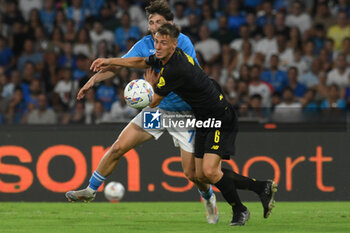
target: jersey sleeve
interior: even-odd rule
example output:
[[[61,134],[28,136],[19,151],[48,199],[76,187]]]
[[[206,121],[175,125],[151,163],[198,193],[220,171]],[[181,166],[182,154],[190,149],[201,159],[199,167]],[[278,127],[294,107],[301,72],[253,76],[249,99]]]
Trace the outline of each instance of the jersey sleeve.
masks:
[[[156,94],[157,94],[161,96],[165,96],[179,87],[183,84],[183,80],[179,74],[178,70],[175,71],[175,70],[167,68],[161,75],[159,79],[159,81],[154,90]]]

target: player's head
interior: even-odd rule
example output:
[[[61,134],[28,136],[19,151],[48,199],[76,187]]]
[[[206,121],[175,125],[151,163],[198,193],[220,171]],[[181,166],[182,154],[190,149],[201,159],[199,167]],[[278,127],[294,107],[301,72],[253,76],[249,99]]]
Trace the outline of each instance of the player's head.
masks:
[[[168,3],[164,0],[153,0],[155,1],[151,1],[149,6],[147,7],[146,8],[146,13],[148,21],[148,29],[151,33],[153,37],[158,28],[165,23],[172,23],[174,18],[174,17],[173,13],[172,13]]]
[[[169,23],[166,23],[161,26],[160,26],[156,32],[154,38],[155,42],[156,57],[159,59],[164,59],[168,58],[172,55],[175,50],[177,46],[177,39],[179,35],[180,31],[180,29],[174,25]]]

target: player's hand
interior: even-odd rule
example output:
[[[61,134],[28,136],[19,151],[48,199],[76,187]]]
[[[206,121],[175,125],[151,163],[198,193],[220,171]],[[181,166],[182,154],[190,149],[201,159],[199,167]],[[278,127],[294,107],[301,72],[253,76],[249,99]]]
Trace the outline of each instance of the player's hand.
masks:
[[[91,70],[95,72],[103,71],[107,69],[111,64],[110,63],[110,59],[103,58],[99,58],[95,60],[90,67],[90,71]]]
[[[160,77],[160,73],[156,74],[154,70],[152,68],[148,68],[147,70],[146,68],[146,71],[144,75],[145,80],[151,84],[153,88],[158,82]]]
[[[95,83],[94,83],[93,79],[90,79],[79,91],[77,96],[77,100],[79,100],[83,99],[87,91],[94,86]]]

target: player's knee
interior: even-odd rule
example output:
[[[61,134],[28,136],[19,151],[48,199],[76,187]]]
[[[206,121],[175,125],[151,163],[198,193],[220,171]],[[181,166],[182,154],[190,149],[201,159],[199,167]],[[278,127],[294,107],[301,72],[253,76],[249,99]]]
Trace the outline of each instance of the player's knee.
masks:
[[[205,169],[204,168],[203,172],[206,179],[212,183],[216,181],[219,174],[218,173],[216,168],[209,167]]]
[[[119,159],[126,151],[125,145],[124,147],[119,141],[116,141],[112,146],[110,150],[111,153],[110,153],[113,158],[115,159]]]

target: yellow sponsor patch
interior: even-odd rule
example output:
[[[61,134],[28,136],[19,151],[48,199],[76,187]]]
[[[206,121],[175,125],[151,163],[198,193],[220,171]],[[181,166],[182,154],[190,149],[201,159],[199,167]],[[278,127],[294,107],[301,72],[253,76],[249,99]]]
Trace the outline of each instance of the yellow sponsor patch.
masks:
[[[220,101],[223,99],[223,95],[221,93],[219,97]]]
[[[220,145],[213,145],[211,148],[211,149],[216,150],[218,150],[219,146]]]
[[[159,83],[157,85],[158,88],[160,88],[165,85],[165,81],[162,75],[159,80]]]

